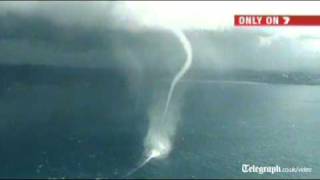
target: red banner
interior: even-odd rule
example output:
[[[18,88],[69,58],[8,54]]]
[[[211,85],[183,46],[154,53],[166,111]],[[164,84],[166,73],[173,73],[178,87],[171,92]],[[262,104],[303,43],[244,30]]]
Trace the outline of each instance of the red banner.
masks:
[[[278,15],[235,15],[234,18],[234,25],[237,26],[320,26],[320,15],[318,16],[304,16]]]

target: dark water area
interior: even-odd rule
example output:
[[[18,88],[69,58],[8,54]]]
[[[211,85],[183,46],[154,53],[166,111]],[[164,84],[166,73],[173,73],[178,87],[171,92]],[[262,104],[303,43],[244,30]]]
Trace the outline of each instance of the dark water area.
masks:
[[[28,68],[7,71],[2,67],[0,71],[1,76],[0,99],[0,177],[20,178],[24,177],[35,178],[63,177],[86,178],[120,178],[137,164],[143,151],[143,140],[148,128],[148,118],[147,113],[150,106],[151,98],[159,86],[168,86],[170,82],[152,81],[148,80],[140,84],[141,92],[139,96],[130,91],[128,79],[123,73],[115,71],[90,71],[86,70],[62,71],[27,71]],[[180,118],[172,151],[166,159],[152,161],[132,176],[134,178],[273,178],[314,178],[320,176],[320,153],[319,122],[320,86],[270,84],[256,83],[235,83],[222,81],[205,83],[183,82],[179,84],[176,93],[184,92]],[[259,166],[278,165],[282,167],[304,167],[313,168],[311,173],[251,174],[246,174],[241,171],[242,164],[253,164]]]

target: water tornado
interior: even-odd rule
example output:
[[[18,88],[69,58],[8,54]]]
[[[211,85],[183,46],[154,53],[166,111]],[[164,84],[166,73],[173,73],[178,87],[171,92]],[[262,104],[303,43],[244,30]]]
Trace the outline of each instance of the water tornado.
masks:
[[[170,88],[166,99],[165,106],[162,114],[161,119],[155,119],[157,120],[156,124],[151,118],[151,122],[149,127],[149,131],[145,140],[145,157],[143,161],[130,171],[125,177],[127,177],[131,175],[147,164],[151,159],[156,158],[163,158],[167,156],[171,150],[171,145],[172,137],[175,133],[170,132],[167,128],[175,129],[172,131],[175,131],[176,122],[171,119],[167,118],[168,111],[170,104],[176,85],[179,81],[183,77],[190,67],[192,63],[192,48],[190,43],[184,33],[180,30],[175,29],[171,29],[171,32],[177,37],[183,48],[186,54],[186,58],[185,62],[182,67],[174,77],[170,85]]]
[[[166,123],[166,117],[167,113],[170,103],[175,87],[178,82],[184,75],[188,70],[190,67],[192,63],[192,49],[191,45],[189,41],[183,32],[179,30],[172,30],[172,31],[178,39],[182,45],[186,54],[186,58],[185,62],[183,66],[180,70],[175,76],[170,86],[166,102],[165,107],[162,118],[162,123]]]

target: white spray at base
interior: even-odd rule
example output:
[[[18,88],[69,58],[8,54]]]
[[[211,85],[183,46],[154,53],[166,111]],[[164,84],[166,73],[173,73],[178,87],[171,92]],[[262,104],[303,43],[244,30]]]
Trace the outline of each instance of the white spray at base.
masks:
[[[192,63],[192,49],[191,45],[189,41],[185,35],[181,30],[171,29],[171,32],[177,37],[183,48],[186,54],[186,59],[184,65],[174,77],[173,81],[171,83],[170,87],[166,101],[165,108],[161,117],[160,122],[158,118],[154,120],[155,116],[152,114],[159,114],[157,113],[151,113],[150,125],[148,133],[145,139],[145,159],[136,167],[127,173],[126,177],[130,176],[138,170],[147,164],[150,160],[155,158],[160,159],[167,157],[171,150],[172,138],[175,134],[176,124],[178,117],[168,117],[168,111],[172,96],[174,92],[176,85],[179,81],[189,69]]]

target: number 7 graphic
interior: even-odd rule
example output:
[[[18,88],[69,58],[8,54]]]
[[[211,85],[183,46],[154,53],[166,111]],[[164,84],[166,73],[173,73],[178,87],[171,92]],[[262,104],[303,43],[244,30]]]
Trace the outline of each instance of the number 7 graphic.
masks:
[[[290,18],[291,17],[284,16],[282,17],[284,21],[284,25],[285,25],[289,24]]]

